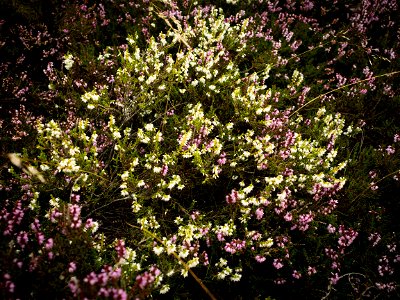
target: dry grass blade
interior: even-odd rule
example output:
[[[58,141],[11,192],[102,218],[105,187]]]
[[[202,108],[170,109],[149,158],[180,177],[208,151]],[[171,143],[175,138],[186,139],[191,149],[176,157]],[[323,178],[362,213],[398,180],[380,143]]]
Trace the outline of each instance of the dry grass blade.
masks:
[[[24,164],[23,160],[20,158],[18,154],[14,153],[8,153],[7,156],[12,164],[16,166],[21,169],[22,169],[22,171],[29,175],[35,176],[43,183],[47,182],[46,181],[42,174],[33,166],[28,164]]]

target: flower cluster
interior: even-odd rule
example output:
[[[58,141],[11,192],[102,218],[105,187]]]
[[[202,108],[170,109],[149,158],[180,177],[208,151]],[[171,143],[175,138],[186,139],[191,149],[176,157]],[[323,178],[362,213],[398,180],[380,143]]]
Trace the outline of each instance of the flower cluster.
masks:
[[[57,8],[53,15],[61,19],[57,27],[32,23],[31,27],[17,24],[13,30],[8,21],[0,20],[0,30],[6,29],[0,40],[0,49],[23,49],[21,53],[5,53],[16,61],[0,64],[6,106],[9,96],[16,101],[5,120],[0,120],[0,132],[4,134],[4,149],[11,154],[1,170],[0,194],[5,199],[0,206],[0,230],[4,238],[1,243],[0,294],[5,298],[83,298],[142,299],[173,290],[177,297],[186,296],[186,278],[190,274],[207,294],[233,286],[240,280],[268,286],[261,296],[280,291],[273,285],[302,286],[315,292],[325,283],[328,293],[358,297],[395,293],[397,286],[395,278],[400,259],[396,238],[383,233],[395,211],[387,210],[395,202],[369,201],[375,197],[388,198],[398,185],[388,188],[386,178],[398,182],[400,127],[389,122],[391,129],[378,145],[374,139],[382,126],[379,111],[384,101],[395,108],[397,87],[391,77],[397,74],[387,65],[398,66],[396,51],[400,46],[390,35],[398,20],[392,15],[400,9],[394,1],[364,1],[358,6],[336,2],[334,6],[324,1],[226,1],[224,9],[199,1],[112,1],[97,4],[76,0]],[[373,257],[370,268],[356,266],[357,254]],[[37,67],[22,70],[27,61],[36,59],[35,53],[41,53]],[[377,24],[387,33],[385,38],[376,37]],[[44,81],[36,85],[37,73],[44,74]],[[389,79],[382,85],[378,79],[383,75]],[[45,287],[40,283],[49,279],[52,283]],[[248,296],[261,297],[252,290]],[[370,244],[370,251],[359,250]],[[380,75],[381,68],[391,73]]]

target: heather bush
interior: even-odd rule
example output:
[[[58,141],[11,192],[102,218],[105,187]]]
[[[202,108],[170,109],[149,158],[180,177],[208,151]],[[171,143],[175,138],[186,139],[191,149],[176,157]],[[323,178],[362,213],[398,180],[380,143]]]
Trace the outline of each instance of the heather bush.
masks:
[[[379,45],[375,23],[388,31],[395,27],[392,15],[398,8],[395,2],[363,2],[358,8],[343,2],[330,9],[324,3],[280,1],[220,1],[211,5],[206,1],[200,3],[159,1],[138,3],[117,1],[101,4],[73,1],[56,10],[63,21],[50,40],[57,44],[50,61],[43,60],[45,79],[35,92],[17,92],[23,82],[10,78],[11,63],[2,64],[4,94],[13,92],[22,105],[1,123],[5,152],[15,152],[3,158],[0,227],[2,232],[0,289],[4,298],[87,298],[142,299],[148,297],[187,298],[256,298],[272,296],[278,298],[331,298],[396,297],[399,258],[395,212],[399,207],[393,194],[398,191],[399,159],[396,149],[400,140],[395,110],[387,118],[374,115],[383,103],[399,108],[396,86],[398,44],[388,34]],[[43,112],[30,102],[39,95],[46,95]],[[387,136],[374,141],[386,129]],[[26,45],[35,42],[32,34]],[[366,103],[373,101],[372,111]]]

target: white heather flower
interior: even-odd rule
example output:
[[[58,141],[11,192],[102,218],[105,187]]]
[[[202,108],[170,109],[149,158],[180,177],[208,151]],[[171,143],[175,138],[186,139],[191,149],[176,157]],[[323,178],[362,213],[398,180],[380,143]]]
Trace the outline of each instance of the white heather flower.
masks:
[[[154,125],[151,123],[145,125],[145,130],[148,131],[152,131],[154,129]]]
[[[241,274],[237,273],[236,273],[232,275],[230,279],[232,281],[236,282],[240,281],[240,280],[242,276]]]
[[[261,241],[259,245],[259,247],[263,247],[261,248],[265,247],[269,248],[273,246],[273,242],[274,243],[272,238],[269,238],[265,241]]]
[[[73,158],[69,158],[61,160],[57,168],[58,171],[63,171],[66,173],[76,172],[79,171],[80,167],[76,165],[76,161],[74,157]]]
[[[156,75],[152,74],[154,75],[148,76],[150,77],[146,80],[146,84],[150,85],[152,83],[156,80]]]
[[[170,286],[167,284],[166,284],[162,286],[159,292],[161,293],[159,294],[165,294],[170,290]]]
[[[51,200],[49,202],[50,204],[53,208],[59,208],[59,203],[60,199],[58,197],[56,198],[49,199]]]
[[[89,175],[85,173],[80,176],[80,177],[83,182],[86,182],[89,176],[87,176]]]
[[[140,127],[137,132],[137,135],[141,142],[147,144],[150,142],[150,138],[144,134],[144,132]]]
[[[178,257],[185,258],[189,255],[189,250],[187,249],[181,249],[181,250],[178,255],[180,256]]]
[[[154,137],[154,140],[158,142],[161,142],[163,140],[162,133],[163,132],[158,131]]]
[[[126,171],[121,175],[121,179],[124,181],[129,177],[129,173],[130,172]]]
[[[154,253],[158,256],[164,251],[164,248],[161,246],[157,246],[153,248]]]
[[[121,133],[117,130],[116,130],[112,132],[113,138],[116,139],[120,139],[122,137]]]
[[[133,202],[131,207],[133,212],[135,213],[139,212],[142,206],[137,202],[135,201]]]
[[[63,56],[64,60],[63,62],[66,70],[70,70],[72,67],[74,63],[73,55],[72,54],[68,54]]]
[[[99,100],[100,96],[94,92],[92,92],[92,97],[91,97],[93,101],[97,102]]]
[[[197,266],[199,263],[199,259],[200,258],[196,257],[192,259],[187,262],[187,264],[189,268],[193,268]]]
[[[188,270],[184,269],[181,270],[181,274],[185,279],[188,275]]]
[[[46,171],[49,170],[49,166],[45,164],[41,164],[40,167],[40,168],[42,171]]]
[[[177,217],[174,221],[174,223],[178,225],[182,223],[183,222],[183,218],[181,217]]]
[[[251,183],[249,186],[243,189],[243,191],[245,194],[249,194],[253,189],[254,187]]]
[[[131,171],[133,171],[133,168],[137,166],[139,164],[139,160],[136,156],[131,163]]]
[[[169,201],[171,198],[171,196],[166,194],[165,193],[162,197],[162,200],[167,201]]]

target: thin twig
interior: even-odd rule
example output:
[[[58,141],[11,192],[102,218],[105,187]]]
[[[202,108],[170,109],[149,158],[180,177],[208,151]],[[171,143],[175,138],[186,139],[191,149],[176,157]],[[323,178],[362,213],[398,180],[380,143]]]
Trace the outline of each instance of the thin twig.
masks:
[[[291,114],[290,113],[289,118],[293,116],[293,115],[297,113],[303,108],[316,100],[317,100],[325,96],[350,86],[356,85],[363,82],[372,80],[377,78],[387,76],[391,76],[400,73],[400,71],[394,71],[396,72],[392,72],[379,75],[369,78],[360,80],[353,83],[351,83],[344,85],[332,90],[318,96],[312,99],[308,102],[303,105]]]
[[[177,252],[171,251],[171,253],[183,266],[192,276],[205,292],[212,300],[218,300],[204,284],[201,280],[191,269],[179,256],[179,255],[175,253]],[[165,247],[167,247],[166,246],[163,241],[154,234],[145,228],[143,226],[142,228],[131,224],[127,222],[128,225],[134,228],[136,228],[140,229],[144,231],[150,235]]]
[[[88,217],[94,213],[95,212],[116,202],[127,200],[133,198],[130,196],[126,197],[113,200],[110,202],[102,206],[90,211],[90,213],[85,217]]]
[[[389,174],[388,174],[382,178],[375,182],[374,181],[374,185],[375,185],[382,181],[390,176],[391,176],[397,173],[400,173],[400,169],[399,169],[395,171]],[[350,203],[352,203],[356,201],[358,199],[363,195],[364,195],[366,191],[370,189],[370,185],[369,187],[363,190],[357,197],[353,199]]]

